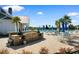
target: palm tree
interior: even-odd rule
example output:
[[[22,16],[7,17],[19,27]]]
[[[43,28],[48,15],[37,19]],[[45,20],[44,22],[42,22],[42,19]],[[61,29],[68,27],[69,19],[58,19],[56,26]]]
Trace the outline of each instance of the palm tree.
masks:
[[[49,25],[49,30],[51,27],[51,25]]]
[[[63,33],[65,31],[64,27],[65,29],[64,25],[65,21],[63,18],[60,18],[59,20],[61,24]]]
[[[61,32],[60,31],[60,21],[58,19],[55,23],[56,27],[57,27],[57,31]]]
[[[45,25],[43,25],[43,31],[45,29]]]
[[[49,29],[48,26],[49,25],[46,25],[46,29]]]
[[[71,20],[69,16],[65,15],[64,17],[59,19],[60,22],[65,25],[65,29],[67,30],[67,24],[71,23]]]
[[[71,20],[69,16],[65,15],[63,18],[65,22],[65,28],[67,31],[67,25],[72,22],[71,21]]]
[[[16,27],[18,33],[19,28],[18,30],[19,26],[20,19],[17,15],[16,17],[12,17],[12,22],[16,24]]]
[[[72,22],[71,21],[70,16],[65,15],[63,18],[63,20],[66,21],[64,22],[68,24]]]

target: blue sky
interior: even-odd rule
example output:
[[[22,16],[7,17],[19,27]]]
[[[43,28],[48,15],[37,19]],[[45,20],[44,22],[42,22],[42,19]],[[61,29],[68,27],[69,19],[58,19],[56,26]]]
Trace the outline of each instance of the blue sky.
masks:
[[[64,16],[65,15],[69,15],[71,17],[72,21],[72,22],[74,25],[78,25],[79,23],[79,6],[77,5],[20,5],[16,7],[14,11],[13,9],[13,15],[16,16],[14,15],[19,16],[17,15],[24,16],[28,16],[30,19],[30,25],[33,26],[38,26],[47,25],[45,24],[49,25],[53,26],[51,25],[55,26],[55,21]],[[5,9],[6,9],[7,6],[1,6]],[[11,7],[12,7],[12,6],[11,5]]]

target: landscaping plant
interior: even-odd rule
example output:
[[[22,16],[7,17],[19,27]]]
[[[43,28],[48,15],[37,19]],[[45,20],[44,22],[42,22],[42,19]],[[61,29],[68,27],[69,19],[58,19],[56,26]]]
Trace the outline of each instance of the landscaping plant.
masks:
[[[48,54],[48,50],[49,52],[48,48],[44,47],[41,47],[40,51],[38,52],[41,54]]]

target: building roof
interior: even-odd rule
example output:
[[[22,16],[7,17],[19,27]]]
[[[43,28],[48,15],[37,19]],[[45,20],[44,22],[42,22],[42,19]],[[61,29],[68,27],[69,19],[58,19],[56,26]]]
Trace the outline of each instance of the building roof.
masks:
[[[8,14],[5,10],[0,7],[0,19],[11,19],[11,15]]]

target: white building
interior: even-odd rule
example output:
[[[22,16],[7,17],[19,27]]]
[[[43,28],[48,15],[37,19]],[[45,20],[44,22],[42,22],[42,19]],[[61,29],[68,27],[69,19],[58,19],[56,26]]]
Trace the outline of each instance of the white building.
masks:
[[[7,12],[5,12],[1,7],[0,9],[0,34],[6,34],[10,32],[16,32],[17,30],[16,29],[16,25],[13,23],[12,22],[11,15]],[[22,25],[23,29],[24,32],[28,27],[29,25],[29,17],[25,16],[17,16],[20,17],[21,21],[20,21]]]
[[[29,25],[29,17],[25,16],[17,16],[20,17],[21,21],[20,22],[22,25],[22,30],[25,31],[28,29]]]

